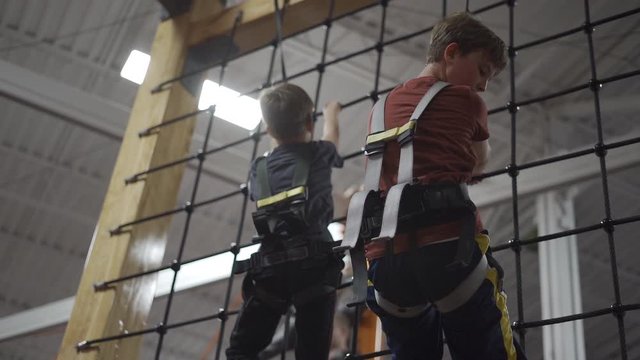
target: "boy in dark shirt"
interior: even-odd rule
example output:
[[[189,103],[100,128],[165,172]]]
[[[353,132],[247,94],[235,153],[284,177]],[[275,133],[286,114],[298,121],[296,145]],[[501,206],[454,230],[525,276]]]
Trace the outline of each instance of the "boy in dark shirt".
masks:
[[[258,210],[254,215],[254,221],[262,238],[260,250],[253,256],[252,265],[243,283],[243,296],[245,300],[230,339],[230,346],[226,351],[227,359],[258,359],[258,353],[270,343],[281,317],[292,304],[296,310],[295,326],[297,335],[295,353],[297,359],[328,359],[336,297],[336,288],[340,280],[340,272],[344,264],[332,251],[333,241],[327,227],[333,217],[331,174],[332,167],[342,167],[343,163],[336,149],[339,137],[338,114],[341,109],[337,102],[329,102],[323,110],[324,120],[324,134],[321,141],[312,141],[314,107],[312,101],[302,88],[291,84],[283,84],[266,90],[259,99],[268,134],[273,137],[277,146],[265,157],[258,158],[252,165],[249,187],[252,200],[257,201]],[[261,208],[270,209],[274,206],[281,206],[276,214],[267,212],[270,221],[258,221]],[[294,200],[282,202],[289,197]]]

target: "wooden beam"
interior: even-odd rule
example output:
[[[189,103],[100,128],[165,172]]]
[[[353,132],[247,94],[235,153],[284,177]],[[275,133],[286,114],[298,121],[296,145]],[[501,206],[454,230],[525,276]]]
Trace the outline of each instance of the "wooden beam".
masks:
[[[188,48],[186,39],[189,33],[189,15],[185,15],[160,23],[151,51],[151,62],[145,81],[139,89],[132,111],[94,235],[84,271],[80,281],[73,310],[58,355],[58,359],[137,359],[141,337],[103,343],[86,351],[77,352],[76,346],[79,342],[143,329],[155,294],[156,276],[145,276],[104,291],[94,291],[93,284],[130,274],[158,267],[163,259],[170,218],[165,218],[134,226],[128,231],[116,236],[110,236],[109,231],[121,224],[175,207],[176,198],[184,167],[178,166],[150,175],[143,181],[128,185],[123,182],[126,177],[154,166],[165,163],[185,155],[189,147],[194,126],[193,120],[174,124],[149,137],[138,138],[139,131],[168,119],[192,111],[197,107],[196,99],[177,82],[161,93],[152,94],[151,89],[163,81],[180,75]]]
[[[366,308],[361,313],[359,330],[358,334],[357,349],[357,354],[364,354],[376,352],[377,319],[377,316],[370,309]]]
[[[192,29],[189,39],[189,44],[193,46],[213,38],[226,35],[233,26],[234,20],[239,12],[243,13],[241,23],[236,33],[234,41],[241,54],[268,45],[276,36],[275,8],[273,0],[248,0],[240,5],[218,12],[219,8],[209,0],[195,0],[192,21]],[[283,22],[283,38],[288,36],[321,25],[329,15],[331,0],[289,0]],[[335,0],[334,18],[378,4],[380,0]],[[280,5],[284,2],[280,0]]]

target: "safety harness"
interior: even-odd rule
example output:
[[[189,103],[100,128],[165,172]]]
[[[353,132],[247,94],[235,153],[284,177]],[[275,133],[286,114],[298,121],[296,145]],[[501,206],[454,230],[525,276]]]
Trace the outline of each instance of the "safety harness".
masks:
[[[304,146],[299,153],[295,153],[296,159],[292,183],[290,189],[272,195],[267,168],[267,156],[259,157],[256,161],[257,210],[251,214],[258,235],[253,238],[253,243],[261,243],[262,250],[251,255],[249,259],[237,262],[234,270],[235,274],[243,273],[248,271],[253,274],[258,274],[270,267],[287,262],[296,261],[312,258],[321,258],[332,254],[332,248],[336,246],[327,230],[322,228],[322,233],[328,238],[321,240],[316,238],[309,241],[307,231],[310,226],[307,220],[306,207],[308,198],[307,183],[310,164],[312,160],[312,150],[310,146]]]
[[[421,99],[408,122],[399,127],[385,129],[384,116],[386,97],[382,97],[374,106],[371,121],[371,132],[367,137],[365,149],[367,160],[363,190],[353,195],[349,205],[345,233],[341,246],[334,251],[349,250],[354,273],[353,288],[356,303],[365,301],[367,286],[367,270],[364,252],[364,244],[370,242],[381,242],[385,244],[386,254],[393,254],[393,240],[397,233],[409,233],[419,228],[456,221],[460,221],[462,227],[455,260],[447,266],[451,268],[468,266],[473,255],[475,230],[475,206],[470,199],[465,184],[432,184],[426,185],[418,183],[413,175],[413,139],[419,119],[433,98],[449,84],[444,82],[436,82]],[[383,198],[379,187],[383,156],[386,144],[391,141],[398,141],[400,148],[400,155],[397,184],[391,187]],[[405,315],[413,316],[425,306],[419,306],[415,309],[405,309]],[[376,293],[376,298],[379,304],[390,303]],[[468,291],[464,291],[461,297],[465,297]],[[460,302],[460,296],[456,296],[456,302]],[[478,285],[475,281],[470,287]],[[445,300],[444,307],[449,305]]]

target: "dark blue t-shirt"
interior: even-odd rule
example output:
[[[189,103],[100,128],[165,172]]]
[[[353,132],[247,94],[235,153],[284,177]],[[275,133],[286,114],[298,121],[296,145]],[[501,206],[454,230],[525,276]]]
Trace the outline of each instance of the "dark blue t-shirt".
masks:
[[[273,195],[291,188],[296,163],[295,155],[311,148],[311,162],[307,182],[308,197],[306,214],[309,222],[311,234],[326,230],[333,217],[333,203],[331,177],[332,167],[342,168],[343,161],[333,143],[325,141],[313,141],[306,143],[283,144],[274,149],[267,157],[267,170],[269,177],[270,190]],[[250,189],[251,199],[255,201],[258,196],[258,187],[255,183],[256,179],[256,161],[251,166]]]

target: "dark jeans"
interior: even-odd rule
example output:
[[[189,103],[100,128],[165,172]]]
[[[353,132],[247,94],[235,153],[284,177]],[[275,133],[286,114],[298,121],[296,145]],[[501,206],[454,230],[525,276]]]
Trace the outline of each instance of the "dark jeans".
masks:
[[[243,296],[245,300],[230,339],[230,346],[226,351],[227,359],[258,359],[258,353],[269,345],[282,315],[286,312],[289,305],[293,304],[296,310],[295,324],[296,334],[296,359],[327,360],[332,335],[336,296],[335,289],[339,282],[341,270],[344,264],[341,260],[331,256],[321,260],[306,260],[276,265],[261,274],[247,275],[243,288]],[[317,293],[318,295],[306,299],[305,293]],[[317,292],[320,287],[326,291]]]
[[[473,264],[467,269],[448,270],[444,267],[454,259],[457,241],[430,245],[404,253],[384,257],[372,261],[369,270],[369,278],[375,286],[369,288],[367,304],[379,317],[394,359],[404,360],[417,359],[441,359],[443,355],[443,332],[453,360],[500,360],[525,359],[525,356],[511,332],[506,305],[506,297],[501,290],[501,279],[496,268],[490,267],[481,286],[465,304],[451,312],[441,313],[432,304],[420,315],[410,318],[399,318],[388,313],[377,304],[374,295],[374,287],[386,299],[400,306],[412,306],[429,303],[433,300],[439,300],[460,282],[477,263],[482,255],[479,247],[475,255]]]

